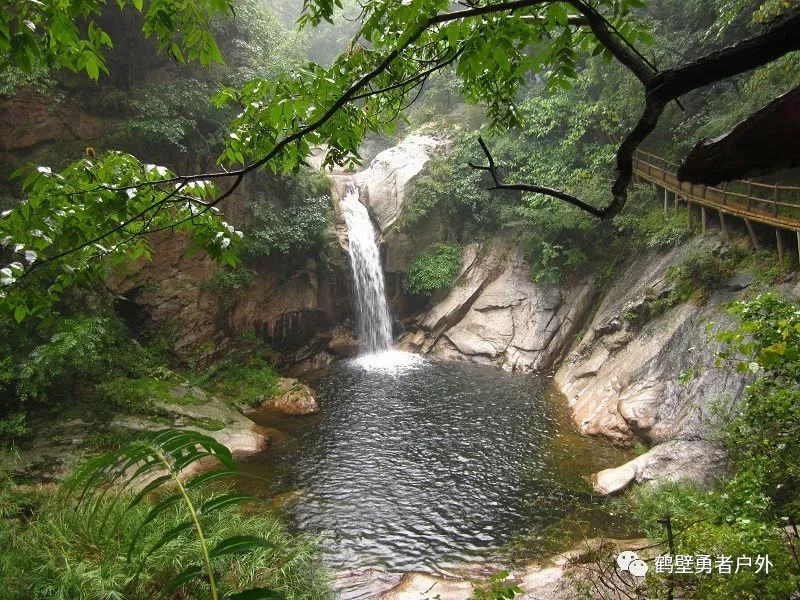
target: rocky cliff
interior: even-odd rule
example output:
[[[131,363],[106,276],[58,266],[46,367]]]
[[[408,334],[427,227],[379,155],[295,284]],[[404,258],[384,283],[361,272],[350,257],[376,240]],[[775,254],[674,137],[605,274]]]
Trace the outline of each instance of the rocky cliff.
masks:
[[[668,251],[655,251],[634,257],[621,264],[601,293],[592,275],[566,285],[555,286],[531,283],[528,268],[516,248],[500,239],[482,245],[472,244],[465,249],[463,269],[452,290],[417,318],[399,343],[402,348],[448,358],[496,365],[508,370],[545,371],[555,368],[554,385],[564,395],[576,427],[584,434],[603,436],[622,444],[638,443],[650,449],[621,468],[605,470],[592,478],[596,491],[603,493],[617,493],[632,483],[660,478],[685,479],[708,485],[725,467],[725,454],[715,440],[720,416],[730,412],[742,395],[746,380],[740,374],[712,366],[718,348],[709,341],[706,326],[710,321],[720,326],[734,325],[725,308],[730,301],[745,295],[752,284],[752,276],[739,274],[731,278],[704,303],[669,301],[672,286],[666,272],[701,246],[712,252],[725,252],[724,243],[712,234],[689,241]]]
[[[461,273],[451,291],[439,302],[418,318],[400,342],[401,348],[451,359],[463,359],[485,364],[493,364],[511,371],[541,371],[551,369],[563,355],[591,307],[596,291],[594,277],[587,277],[569,286],[534,285],[519,249],[500,237],[484,244],[473,243],[466,247]]]

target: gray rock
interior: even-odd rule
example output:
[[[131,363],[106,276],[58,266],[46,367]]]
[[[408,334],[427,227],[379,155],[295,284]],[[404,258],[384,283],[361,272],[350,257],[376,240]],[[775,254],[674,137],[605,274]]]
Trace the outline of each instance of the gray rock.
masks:
[[[595,296],[596,287],[591,277],[565,287],[537,284],[531,282],[529,270],[519,251],[498,238],[483,246],[472,244],[465,249],[462,273],[450,293],[419,319],[416,329],[403,339],[402,346],[415,351],[428,352],[441,357],[496,365],[510,371],[546,370],[554,366],[566,350],[570,341],[582,324]]]
[[[724,471],[727,459],[726,452],[719,445],[705,441],[675,440],[656,446],[640,456],[619,467],[607,469],[591,475],[591,484],[596,492],[603,495],[613,495],[621,492],[634,483],[661,481],[689,482],[704,487],[711,487]]]

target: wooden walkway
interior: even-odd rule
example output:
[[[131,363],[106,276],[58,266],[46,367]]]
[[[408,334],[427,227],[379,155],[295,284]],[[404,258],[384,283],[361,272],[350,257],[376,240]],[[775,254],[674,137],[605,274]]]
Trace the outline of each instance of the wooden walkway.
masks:
[[[718,212],[723,234],[727,236],[726,215],[743,219],[755,248],[759,246],[752,223],[758,223],[775,228],[776,240],[780,261],[784,260],[781,230],[795,231],[800,254],[800,187],[775,184],[771,185],[753,181],[726,182],[720,187],[697,185],[678,181],[675,173],[677,165],[660,157],[637,149],[633,159],[634,175],[640,180],[649,181],[664,190],[664,211],[667,212],[671,192],[675,212],[677,212],[679,201],[683,200],[687,205],[690,225],[692,216],[692,205],[697,204],[700,208],[702,228],[706,230],[707,208]]]

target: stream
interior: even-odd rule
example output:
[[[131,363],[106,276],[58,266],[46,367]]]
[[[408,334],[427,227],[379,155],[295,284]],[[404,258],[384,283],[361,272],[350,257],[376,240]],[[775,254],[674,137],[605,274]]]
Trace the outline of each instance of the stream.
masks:
[[[449,362],[391,350],[391,322],[375,228],[354,184],[339,202],[347,225],[353,281],[353,299],[362,356],[340,361],[306,379],[317,391],[320,414],[298,418],[265,411],[252,418],[269,430],[272,448],[246,464],[245,469],[261,477],[268,489],[257,490],[272,496],[298,530],[319,535],[324,562],[338,574],[378,569],[393,574],[416,570],[442,573],[501,558],[501,549],[522,535],[535,540],[553,523],[574,519],[578,507],[597,504],[583,478],[591,472],[621,462],[618,450],[574,434],[563,411],[566,403],[548,393],[548,381],[544,376],[515,374],[466,362]],[[610,532],[615,522],[602,512],[592,528],[596,535]]]
[[[510,374],[494,368],[394,352],[335,363],[309,381],[317,390],[321,414],[300,418],[262,411],[255,421],[272,429],[273,447],[244,468],[269,480],[269,490],[299,530],[320,534],[325,562],[336,572],[378,567],[393,573],[414,570],[441,572],[492,558],[519,533],[541,530],[558,520],[568,519],[578,504],[593,502],[583,476],[620,460],[619,450],[573,433],[546,392],[546,379],[532,375]],[[608,530],[612,523],[597,523],[597,535]]]

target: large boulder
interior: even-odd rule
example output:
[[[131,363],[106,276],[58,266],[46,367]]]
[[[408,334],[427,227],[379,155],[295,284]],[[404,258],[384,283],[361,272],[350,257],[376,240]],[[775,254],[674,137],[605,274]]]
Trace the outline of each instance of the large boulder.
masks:
[[[642,483],[656,481],[688,482],[703,487],[711,487],[723,473],[727,462],[726,452],[717,444],[705,441],[674,440],[656,446],[640,456],[619,467],[606,469],[591,476],[591,484],[595,491],[602,495],[612,495],[622,492],[634,483]]]
[[[407,196],[408,184],[423,168],[432,157],[447,151],[451,143],[448,138],[425,134],[415,133],[408,136],[397,145],[381,152],[373,159],[368,168],[354,175],[352,179],[360,189],[362,201],[367,205],[381,232],[387,231],[396,220],[400,214]]]
[[[306,415],[318,412],[319,409],[313,391],[308,387],[295,379],[285,378],[281,378],[278,385],[278,392],[264,404],[265,407],[274,409],[286,415]]]
[[[592,304],[596,290],[593,278],[588,277],[565,287],[532,283],[528,267],[517,248],[506,244],[501,238],[484,245],[472,244],[465,249],[462,271],[452,290],[419,319],[411,331],[401,342],[401,346],[410,350],[429,353],[446,358],[496,365],[510,371],[546,370],[554,366],[563,354],[573,336],[580,328]]]

